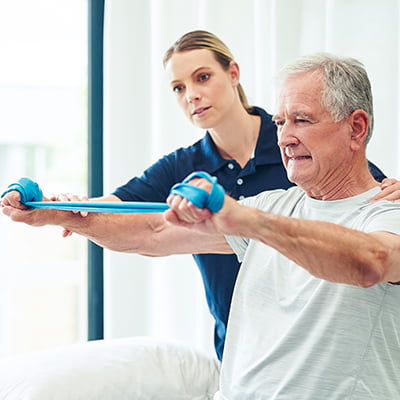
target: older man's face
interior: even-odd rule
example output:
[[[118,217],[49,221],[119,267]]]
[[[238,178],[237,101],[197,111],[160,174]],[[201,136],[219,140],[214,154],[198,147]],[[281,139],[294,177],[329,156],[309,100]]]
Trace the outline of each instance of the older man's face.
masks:
[[[314,71],[295,75],[288,79],[283,85],[278,102],[277,112],[274,117],[275,122],[278,128],[278,143],[280,147],[284,164],[287,169],[289,179],[302,187],[314,197],[321,197],[333,190],[346,172],[346,168],[350,168],[351,154],[350,148],[351,128],[345,119],[340,122],[334,122],[330,114],[322,105],[320,101],[322,88],[319,72]]]

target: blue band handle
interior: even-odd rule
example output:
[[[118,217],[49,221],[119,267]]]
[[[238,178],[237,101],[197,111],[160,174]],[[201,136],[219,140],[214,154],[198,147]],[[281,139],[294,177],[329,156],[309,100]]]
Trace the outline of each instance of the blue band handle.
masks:
[[[167,203],[158,203],[132,202],[129,204],[115,202],[115,206],[109,203],[95,202],[90,203],[80,202],[63,203],[57,202],[42,202],[43,194],[37,183],[34,182],[28,178],[21,178],[19,181],[8,186],[7,190],[0,196],[2,197],[7,193],[14,190],[19,191],[22,203],[34,208],[47,208],[65,210],[70,210],[100,212],[157,212],[162,211],[168,208]],[[181,196],[193,203],[197,208],[206,208],[215,213],[219,211],[223,205],[225,192],[222,186],[217,183],[217,179],[205,172],[199,171],[191,174],[180,183],[173,186],[170,193]],[[200,188],[188,184],[189,181],[197,177],[206,179],[212,183],[212,189],[210,193]]]
[[[20,194],[21,203],[24,203],[32,201],[41,201],[43,197],[43,194],[37,183],[34,182],[28,178],[21,178],[15,183],[10,184],[6,190],[2,193],[1,197],[4,197],[6,193],[10,192],[15,190],[19,192]]]
[[[225,191],[222,186],[217,182],[217,178],[212,176],[205,172],[201,171],[197,171],[189,175],[184,181],[173,186],[170,193],[181,196],[193,203],[197,208],[207,208],[213,213],[217,212],[223,207]],[[190,185],[188,182],[197,177],[206,179],[212,183],[212,188],[210,193],[201,188]]]

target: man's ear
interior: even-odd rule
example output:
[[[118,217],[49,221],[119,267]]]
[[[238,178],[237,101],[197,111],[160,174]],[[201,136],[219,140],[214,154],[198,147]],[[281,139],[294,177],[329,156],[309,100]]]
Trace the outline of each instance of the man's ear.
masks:
[[[349,122],[351,127],[351,136],[352,144],[357,150],[361,146],[365,146],[366,141],[368,133],[369,121],[369,117],[367,113],[363,110],[355,110],[350,116]]]
[[[231,77],[232,83],[234,86],[238,86],[240,82],[240,70],[239,66],[236,61],[231,61],[229,67],[229,72]]]

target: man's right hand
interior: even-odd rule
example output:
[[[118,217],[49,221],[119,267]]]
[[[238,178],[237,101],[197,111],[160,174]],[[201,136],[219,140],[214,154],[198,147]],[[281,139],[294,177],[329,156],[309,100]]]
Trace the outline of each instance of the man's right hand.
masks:
[[[52,210],[42,210],[30,208],[25,205],[21,203],[20,193],[17,191],[9,191],[1,200],[1,206],[3,214],[9,217],[12,221],[17,222],[22,222],[32,226],[42,226],[48,224],[48,219],[46,216],[46,212]]]
[[[1,207],[5,207],[7,206],[23,210],[26,210],[28,207],[21,203],[21,198],[20,194],[17,190],[13,190],[13,191],[6,193],[4,197],[2,198],[1,199]]]

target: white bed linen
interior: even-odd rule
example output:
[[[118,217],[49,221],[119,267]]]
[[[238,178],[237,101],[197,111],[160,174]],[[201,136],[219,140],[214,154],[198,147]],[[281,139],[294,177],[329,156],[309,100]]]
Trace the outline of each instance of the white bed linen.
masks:
[[[164,400],[211,400],[218,387],[219,375],[219,364],[217,360],[190,348],[145,337],[130,338],[95,341],[10,357],[0,359],[0,400],[48,400],[52,399],[63,400],[112,400],[147,400],[151,399]]]

